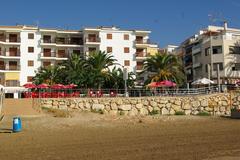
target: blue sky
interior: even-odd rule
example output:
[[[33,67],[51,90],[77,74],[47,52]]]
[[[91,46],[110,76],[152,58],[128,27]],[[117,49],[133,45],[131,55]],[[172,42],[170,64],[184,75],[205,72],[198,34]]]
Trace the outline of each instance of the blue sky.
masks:
[[[162,47],[168,44],[178,44],[201,28],[205,27],[209,24],[221,25],[221,21],[224,19],[228,20],[230,27],[236,27],[240,28],[240,0],[168,0],[164,1],[158,0],[35,0],[9,0],[1,2],[0,17],[0,25],[30,24],[29,25],[38,23],[42,27],[53,27],[73,29],[78,29],[87,26],[106,26],[113,25],[127,29],[147,29],[152,30],[151,39]],[[219,19],[210,21],[209,15],[213,15],[211,19]]]

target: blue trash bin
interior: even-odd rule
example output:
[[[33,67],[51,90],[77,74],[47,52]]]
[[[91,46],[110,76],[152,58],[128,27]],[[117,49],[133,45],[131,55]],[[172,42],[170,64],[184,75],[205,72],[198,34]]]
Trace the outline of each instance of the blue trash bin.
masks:
[[[20,117],[14,117],[13,120],[13,132],[20,132],[22,130],[22,126],[21,119]]]

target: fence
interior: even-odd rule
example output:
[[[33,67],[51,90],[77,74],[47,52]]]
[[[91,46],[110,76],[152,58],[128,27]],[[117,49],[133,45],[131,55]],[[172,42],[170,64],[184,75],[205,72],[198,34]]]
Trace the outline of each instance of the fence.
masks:
[[[188,89],[184,88],[167,88],[147,89],[128,89],[127,93],[125,93],[125,90],[121,89],[100,89],[102,90],[96,89],[29,89],[28,91],[24,92],[23,92],[21,97],[26,98],[61,98],[82,97],[125,97],[123,96],[131,97],[135,97],[156,96],[172,96],[193,95],[197,95],[214,93],[219,92],[217,87],[205,87],[203,88],[192,88]]]

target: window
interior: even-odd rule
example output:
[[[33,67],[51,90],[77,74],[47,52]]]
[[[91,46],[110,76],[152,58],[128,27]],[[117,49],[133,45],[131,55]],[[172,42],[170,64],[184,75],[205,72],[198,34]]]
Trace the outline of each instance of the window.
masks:
[[[213,70],[216,71],[217,71],[217,65],[219,65],[219,70],[222,71],[223,69],[223,63],[213,63]]]
[[[124,66],[130,66],[130,61],[129,60],[125,60],[124,62]]]
[[[208,72],[208,64],[206,64],[205,67],[205,72],[209,73]]]
[[[240,54],[240,46],[229,46],[229,53],[232,54]]]
[[[232,71],[240,71],[240,63],[235,63],[232,67]]]
[[[33,76],[27,76],[27,82],[32,82],[33,80]]]
[[[129,53],[129,47],[124,47],[124,53]]]
[[[28,47],[28,51],[29,53],[33,53],[34,51],[34,47]]]
[[[107,34],[107,39],[112,39],[112,34]]]
[[[34,66],[34,61],[33,60],[29,60],[28,63],[29,68],[30,67]]]
[[[124,40],[129,40],[129,35],[128,34],[124,34]]]
[[[43,63],[43,67],[47,67],[51,65],[51,62],[46,61],[44,62]]]
[[[112,53],[112,47],[107,47],[107,53]]]
[[[210,47],[206,48],[205,49],[205,56],[211,55],[210,54]]]
[[[222,46],[213,46],[212,49],[212,53],[215,54],[221,54],[222,52]]]
[[[33,33],[29,33],[28,35],[28,39],[34,39],[34,34]]]

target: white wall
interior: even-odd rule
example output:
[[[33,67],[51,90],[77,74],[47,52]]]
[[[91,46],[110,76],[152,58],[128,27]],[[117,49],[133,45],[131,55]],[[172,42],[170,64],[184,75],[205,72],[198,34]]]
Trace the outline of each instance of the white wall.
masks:
[[[135,54],[136,50],[134,46],[134,41],[136,37],[133,33],[129,31],[129,32],[116,31],[108,30],[104,30],[100,32],[99,35],[101,39],[100,50],[102,51],[106,51],[107,49],[107,47],[112,47],[112,54],[119,64],[123,66],[124,64],[124,60],[129,60],[130,62],[130,66],[128,67],[128,71],[131,72],[131,71],[135,72],[134,70],[136,65]],[[124,53],[124,47],[129,47],[130,52],[128,53]],[[129,34],[129,40],[124,40],[124,34]],[[112,35],[112,39],[107,39],[107,33],[111,33]],[[120,65],[119,67],[121,67]]]
[[[37,31],[27,30],[23,30],[20,35],[21,35],[21,43],[20,47],[21,57],[20,63],[21,67],[20,78],[20,85],[27,83],[27,76],[35,76],[35,71],[41,66],[40,55],[41,51],[40,42],[41,36],[39,32]],[[33,60],[34,62],[34,66],[32,67],[28,67],[28,60]],[[34,53],[28,53],[28,47],[34,47]],[[28,39],[28,33],[33,33],[34,35],[34,39]]]

